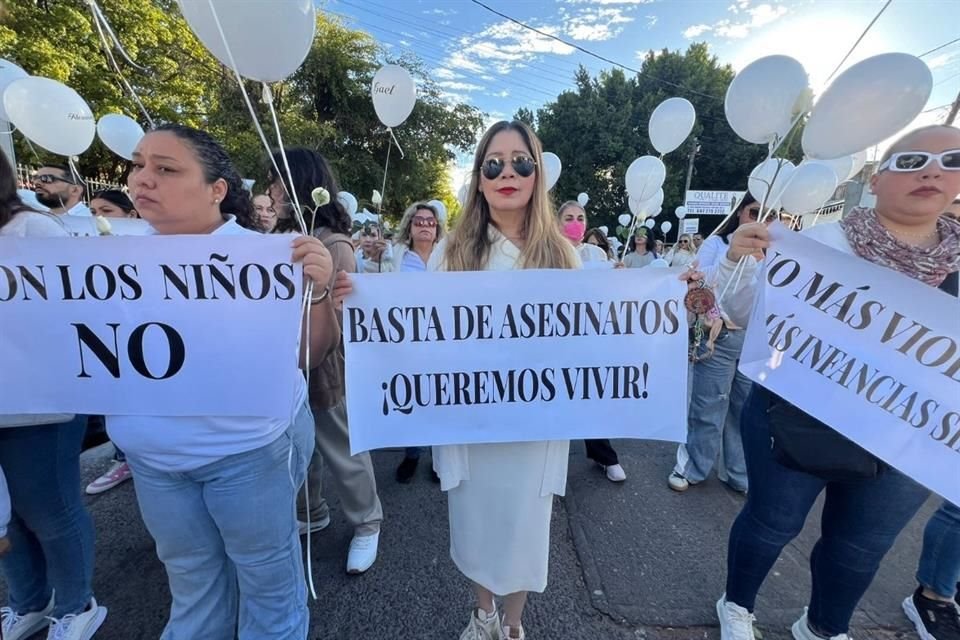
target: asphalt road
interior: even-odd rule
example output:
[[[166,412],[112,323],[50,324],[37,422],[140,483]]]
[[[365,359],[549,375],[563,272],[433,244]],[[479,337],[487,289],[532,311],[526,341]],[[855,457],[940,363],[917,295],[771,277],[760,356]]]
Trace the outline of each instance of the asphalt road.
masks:
[[[585,458],[580,442],[572,445],[568,497],[556,500],[552,529],[550,583],[546,592],[532,596],[524,619],[529,640],[632,639],[694,640],[720,638],[713,606],[724,585],[726,533],[743,500],[713,479],[681,495],[668,490],[665,480],[673,461],[673,445],[638,441],[616,442],[629,478],[623,485],[613,485]],[[374,455],[385,516],[378,562],[365,576],[348,576],[343,569],[351,533],[332,494],[332,526],[312,539],[312,568],[318,599],[311,602],[311,640],[455,640],[468,619],[471,603],[469,587],[449,559],[445,497],[428,478],[425,458],[413,484],[397,485],[392,473],[402,453],[388,450]],[[97,527],[95,593],[110,612],[96,640],[155,640],[162,629],[170,601],[164,573],[138,512],[131,482],[110,492],[87,500]],[[898,542],[855,617],[854,638],[915,638],[898,606],[912,589],[924,522],[936,503],[931,501]],[[790,640],[789,626],[801,613],[809,588],[808,557],[820,523],[812,515],[803,534],[788,547],[761,593],[757,613],[764,640]],[[83,454],[84,480],[92,480],[108,465],[111,448],[107,445]],[[0,583],[0,601],[6,599]]]

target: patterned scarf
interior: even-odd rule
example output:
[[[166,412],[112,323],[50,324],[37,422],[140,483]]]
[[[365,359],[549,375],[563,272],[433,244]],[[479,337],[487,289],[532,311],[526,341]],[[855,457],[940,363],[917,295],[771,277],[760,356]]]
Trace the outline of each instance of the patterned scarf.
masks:
[[[856,255],[876,264],[890,268],[935,287],[939,286],[949,274],[960,269],[960,222],[947,216],[940,216],[936,227],[941,241],[935,247],[921,248],[904,243],[891,234],[880,221],[874,208],[856,207],[840,223]]]

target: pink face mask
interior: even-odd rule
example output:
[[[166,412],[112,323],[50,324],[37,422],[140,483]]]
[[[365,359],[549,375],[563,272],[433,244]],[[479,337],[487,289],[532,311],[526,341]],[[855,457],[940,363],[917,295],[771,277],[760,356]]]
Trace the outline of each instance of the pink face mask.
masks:
[[[563,235],[573,242],[577,243],[581,242],[586,230],[586,222],[574,220],[563,224],[562,229]]]

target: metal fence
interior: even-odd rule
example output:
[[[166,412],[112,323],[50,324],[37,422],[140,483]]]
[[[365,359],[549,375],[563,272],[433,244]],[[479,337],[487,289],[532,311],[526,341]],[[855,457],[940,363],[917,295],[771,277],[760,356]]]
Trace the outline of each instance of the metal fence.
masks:
[[[83,178],[87,203],[91,199],[92,195],[102,190],[113,189],[126,191],[125,186],[112,182],[101,180],[94,178]],[[18,163],[16,167],[16,180],[18,189],[33,189],[32,177],[38,168],[33,166],[25,165]]]

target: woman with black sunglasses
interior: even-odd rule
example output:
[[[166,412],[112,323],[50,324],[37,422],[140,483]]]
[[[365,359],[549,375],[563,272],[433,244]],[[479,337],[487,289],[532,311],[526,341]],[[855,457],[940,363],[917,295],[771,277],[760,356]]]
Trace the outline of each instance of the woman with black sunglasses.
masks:
[[[439,213],[434,206],[423,202],[417,202],[407,209],[400,223],[398,237],[393,249],[391,271],[400,272],[423,272],[427,270],[427,264],[437,244],[443,236],[443,227]],[[395,473],[396,480],[400,483],[405,484],[410,482],[417,468],[422,451],[422,447],[407,447],[403,458]],[[431,469],[431,478],[436,482],[440,482],[436,472]]]
[[[525,638],[521,620],[528,592],[544,592],[547,581],[553,496],[565,493],[569,441],[556,441],[434,446],[434,464],[448,497],[451,556],[460,571],[473,583],[477,606],[460,640],[511,640]],[[485,133],[477,148],[466,202],[457,226],[430,260],[431,270],[460,271],[510,271],[518,269],[573,269],[582,265],[573,247],[559,230],[542,170],[542,147],[534,132],[524,123],[500,121]],[[503,596],[503,619],[499,615],[493,596]],[[504,274],[504,284],[509,287],[509,274]]]
[[[896,538],[929,496],[929,491],[892,467],[877,464],[872,472],[844,468],[839,462],[829,470],[812,468],[818,451],[803,452],[793,443],[792,460],[806,459],[806,463],[786,465],[784,456],[777,457],[771,446],[771,422],[790,406],[755,383],[743,411],[743,441],[751,488],[745,505],[730,531],[726,591],[717,604],[722,640],[753,639],[754,605],[758,591],[786,545],[799,534],[816,499],[825,492],[820,537],[811,554],[812,590],[809,609],[791,628],[795,640],[849,640],[848,629],[854,611]],[[870,184],[877,197],[875,208],[855,208],[841,222],[820,224],[803,233],[833,248],[896,271],[919,282],[916,286],[934,286],[956,296],[956,273],[960,268],[960,223],[941,214],[960,191],[960,129],[937,124],[912,131],[898,140],[884,155]],[[721,304],[736,322],[746,325],[763,270],[749,258],[741,276],[733,275],[741,258],[770,247],[770,235],[765,225],[754,223],[738,228],[717,271],[719,292],[732,283]],[[960,634],[960,624],[951,603],[934,603],[919,591],[903,606],[925,637],[954,638]],[[813,420],[794,407],[792,422]]]

